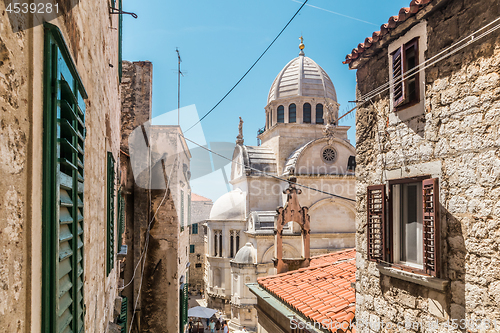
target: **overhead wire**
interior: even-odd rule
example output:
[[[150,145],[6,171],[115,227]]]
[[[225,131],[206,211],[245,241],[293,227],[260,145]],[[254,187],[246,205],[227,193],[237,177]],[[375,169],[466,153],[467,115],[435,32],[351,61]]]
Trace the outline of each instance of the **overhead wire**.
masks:
[[[141,292],[142,284],[144,275],[145,265],[149,243],[150,233],[150,229],[153,222],[154,221],[159,210],[162,206],[166,198],[169,191],[169,186],[173,171],[178,159],[177,157],[171,165],[171,169],[167,182],[164,195],[153,216],[148,225],[146,232],[146,237],[144,247],[140,257],[136,266],[132,277],[128,284],[121,288],[122,290],[129,286],[134,280],[136,272],[138,267],[141,262],[142,257],[144,256],[144,259],[142,260],[143,264],[141,275],[141,280],[136,300],[134,306],[133,314],[131,320],[129,333],[131,332],[134,319],[138,302]],[[151,173],[151,167],[150,169],[150,175]]]
[[[215,106],[214,106],[194,124],[183,133],[186,133],[194,127],[204,119],[224,100],[239,84],[255,66],[260,60],[267,52],[293,20],[298,14],[308,1],[309,0],[305,0],[298,10],[295,13],[292,17],[282,29],[279,33],[258,58],[244,74],[223,97],[219,100]]]
[[[194,141],[187,138],[182,134],[179,135],[184,138],[184,139],[213,154],[248,169],[250,169],[260,173],[264,175],[287,183],[296,185],[296,186],[300,187],[314,191],[332,196],[338,198],[350,201],[356,202],[356,200],[328,192],[317,189],[312,187],[297,183],[288,179],[283,178],[279,177],[258,169],[244,164],[227,157],[212,150]]]
[[[465,37],[457,42],[446,48],[414,68],[401,75],[396,76],[394,81],[389,81],[383,84],[360,97],[360,101],[357,101],[358,105],[348,111],[337,120],[339,120],[346,116],[369,101],[371,101],[374,97],[383,93],[389,90],[395,86],[412,77],[424,70],[447,58],[495,31],[500,28],[500,24],[497,25],[482,33],[478,36],[474,36],[495,23],[500,21],[500,17],[496,18],[496,19]]]

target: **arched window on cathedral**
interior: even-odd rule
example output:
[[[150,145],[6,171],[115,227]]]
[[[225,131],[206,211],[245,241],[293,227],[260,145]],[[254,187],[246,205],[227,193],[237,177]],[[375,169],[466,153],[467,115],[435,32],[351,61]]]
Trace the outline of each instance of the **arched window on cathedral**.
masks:
[[[230,234],[230,258],[233,258],[234,256],[234,242],[233,244],[234,238],[234,233],[231,229]]]
[[[289,123],[295,123],[296,121],[296,105],[294,104],[290,104],[289,107]]]
[[[239,231],[238,233],[237,231],[236,238],[236,252],[239,251],[240,247],[239,245],[240,241]]]
[[[303,123],[311,123],[311,104],[307,103],[304,103],[303,108]]]
[[[219,257],[222,257],[222,244],[223,246],[222,237],[222,233],[223,232],[219,231]]]
[[[280,123],[284,123],[284,107],[285,106],[281,105],[277,108],[277,122]]]
[[[214,256],[216,257],[218,255],[217,251],[218,245],[218,241],[217,232],[214,232]]]
[[[316,107],[316,124],[322,124],[324,123],[323,114],[323,105],[321,104],[317,104]]]

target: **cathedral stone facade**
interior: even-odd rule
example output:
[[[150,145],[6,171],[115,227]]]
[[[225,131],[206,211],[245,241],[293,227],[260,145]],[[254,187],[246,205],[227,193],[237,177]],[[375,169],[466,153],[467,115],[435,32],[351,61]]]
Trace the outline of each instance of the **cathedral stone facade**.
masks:
[[[208,306],[223,309],[230,318],[233,329],[243,328],[255,329],[257,325],[256,298],[244,284],[256,282],[258,277],[275,274],[275,222],[277,207],[286,205],[286,197],[282,191],[288,187],[288,181],[292,176],[303,193],[299,196],[300,206],[308,206],[310,218],[310,255],[317,255],[355,246],[355,189],[354,162],[355,148],[348,142],[346,126],[337,126],[338,112],[339,107],[334,86],[326,72],[310,58],[305,57],[302,43],[300,54],[282,69],[272,84],[265,109],[266,126],[258,138],[262,142],[260,146],[244,146],[241,121],[233,157],[231,180],[234,190],[222,196],[214,203],[207,225],[208,254],[205,278]],[[297,223],[291,222],[284,227],[282,248],[284,258],[299,259],[303,256],[301,230]]]

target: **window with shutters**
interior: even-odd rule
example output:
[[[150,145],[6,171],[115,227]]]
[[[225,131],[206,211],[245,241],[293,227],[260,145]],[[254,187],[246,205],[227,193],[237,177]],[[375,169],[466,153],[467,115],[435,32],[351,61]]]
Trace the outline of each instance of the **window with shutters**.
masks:
[[[125,201],[121,187],[118,192],[118,210],[117,208],[118,216],[118,249],[116,250],[120,251],[123,241],[123,234],[125,231]]]
[[[304,103],[303,108],[303,123],[311,123],[311,104],[309,103]]]
[[[195,246],[196,245],[192,244],[190,246],[190,253],[195,253]]]
[[[417,37],[409,42],[402,45],[395,51],[391,54],[392,60],[392,81],[393,85],[392,90],[392,99],[394,108],[399,109],[414,105],[420,101],[419,90],[419,79],[418,66],[419,62],[418,43],[419,39]]]
[[[107,258],[106,271],[108,276],[114,266],[114,256],[115,226],[114,216],[115,210],[114,211],[115,203],[115,161],[112,153],[108,151],[107,156],[107,247]]]
[[[198,234],[198,223],[193,223],[195,224],[192,224],[191,228],[192,232],[192,234]]]
[[[415,273],[421,273],[439,277],[440,271],[440,239],[439,204],[439,179],[426,176],[392,180],[388,182],[388,195],[386,195],[386,185],[369,186],[367,192],[367,238],[368,260],[387,263]]]
[[[85,127],[85,100],[87,95],[60,30],[52,24],[44,23],[44,69],[43,160],[42,253],[42,332],[84,332],[84,295],[83,291],[84,273],[83,266],[84,248],[84,149]]]

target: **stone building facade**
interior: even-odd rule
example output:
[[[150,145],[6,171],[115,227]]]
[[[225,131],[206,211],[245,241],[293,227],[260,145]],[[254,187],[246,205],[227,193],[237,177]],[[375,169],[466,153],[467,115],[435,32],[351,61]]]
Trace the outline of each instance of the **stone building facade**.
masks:
[[[430,332],[469,331],[498,332],[500,313],[500,264],[499,258],[500,196],[500,80],[500,34],[498,28],[500,9],[498,1],[425,0],[411,2],[410,7],[401,10],[345,59],[351,69],[357,69],[357,98],[360,103],[356,118],[357,151],[356,290],[356,318],[359,332],[392,332],[390,326],[380,327],[375,323],[408,324],[407,331]],[[389,82],[391,88],[373,90]]]
[[[48,1],[38,14],[16,14],[6,8],[12,1],[1,1],[0,6],[0,121],[2,129],[0,136],[0,332],[60,332],[65,331],[106,332],[115,320],[115,300],[119,300],[118,281],[120,264],[115,255],[120,249],[116,241],[118,230],[111,225],[116,221],[117,163],[119,156],[120,132],[119,43],[120,15],[110,14],[108,1]]]
[[[190,231],[190,249],[189,260],[190,264],[189,269],[189,289],[191,294],[197,294],[205,289],[204,283],[205,261],[205,236],[203,224],[205,223],[209,216],[213,204],[212,200],[196,194],[192,192],[191,201],[191,220],[189,225]]]
[[[315,61],[305,55],[302,43],[299,56],[293,59],[279,72],[270,89],[264,115],[266,126],[258,137],[261,142],[260,146],[245,145],[242,131],[243,123],[241,119],[233,157],[230,182],[235,189],[216,200],[207,221],[208,239],[207,266],[205,280],[207,285],[206,294],[209,306],[223,309],[227,314],[231,313],[231,329],[241,329],[244,325],[250,330],[257,330],[256,297],[246,289],[245,284],[256,282],[258,277],[276,274],[276,269],[273,260],[276,256],[275,223],[277,208],[286,204],[287,197],[283,192],[293,177],[302,192],[299,199],[300,206],[309,207],[310,223],[310,255],[318,255],[353,247],[355,243],[355,190],[354,161],[355,149],[349,142],[347,136],[348,126],[337,126],[339,106],[334,86],[329,76]],[[287,259],[305,259],[300,225],[292,221],[285,226],[283,232],[283,257]],[[255,255],[237,255],[244,249],[245,253],[255,251]]]
[[[189,183],[190,153],[179,126],[167,126],[151,125],[152,103],[152,63],[147,62],[123,62],[122,97],[123,101],[122,120],[121,171],[124,176],[122,184],[125,200],[125,244],[129,247],[126,260],[129,264],[125,267],[123,295],[132,301],[128,316],[128,327],[132,326],[132,332],[183,332],[187,322],[188,278],[189,257],[188,253],[189,241],[188,223],[190,210],[189,206],[191,194]],[[137,308],[132,307],[137,300]]]

